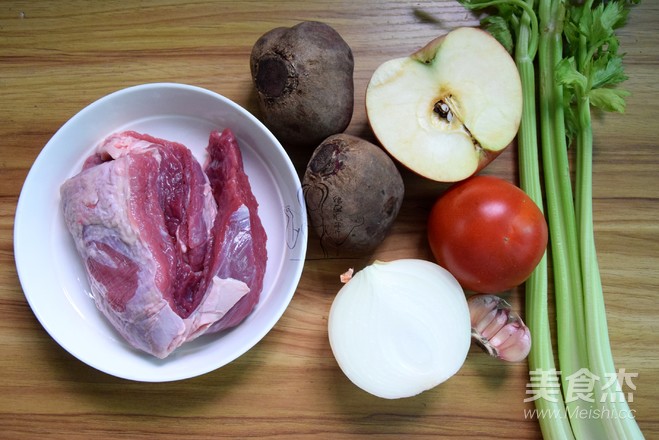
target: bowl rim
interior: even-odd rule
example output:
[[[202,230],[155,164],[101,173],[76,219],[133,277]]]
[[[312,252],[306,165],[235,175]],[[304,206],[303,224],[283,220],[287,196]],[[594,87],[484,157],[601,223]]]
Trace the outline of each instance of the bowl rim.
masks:
[[[44,146],[34,161],[24,180],[19,196],[14,217],[14,256],[18,277],[26,299],[37,319],[52,338],[64,349],[81,361],[105,373],[125,379],[148,382],[163,382],[190,378],[213,371],[230,363],[247,352],[268,334],[281,318],[291,301],[301,278],[306,257],[308,241],[306,207],[301,191],[300,179],[290,158],[279,141],[259,119],[239,104],[224,96],[211,90],[193,85],[171,82],[154,82],[130,86],[114,91],[101,97],[82,108],[66,121],[52,136]],[[283,175],[296,186],[294,197],[289,192],[289,198],[295,198],[299,224],[299,234],[294,249],[289,248],[290,259],[294,261],[285,273],[278,274],[287,278],[285,295],[280,299],[282,303],[262,326],[245,344],[245,348],[231,358],[215,366],[198,369],[190,373],[178,371],[171,372],[154,377],[146,377],[142,374],[134,374],[99,364],[79,353],[53,328],[51,323],[44,316],[43,307],[35,303],[35,297],[27,290],[34,286],[34,273],[29,270],[29,255],[26,255],[25,241],[30,233],[29,229],[38,219],[25,220],[29,214],[30,204],[26,197],[34,193],[36,187],[42,184],[40,170],[47,166],[60,137],[64,136],[78,124],[112,102],[135,94],[158,91],[192,94],[200,94],[220,103],[239,115],[248,122],[252,130],[257,129],[277,150],[268,154],[275,154],[279,157],[278,164],[285,164],[285,169],[277,169],[278,174]]]

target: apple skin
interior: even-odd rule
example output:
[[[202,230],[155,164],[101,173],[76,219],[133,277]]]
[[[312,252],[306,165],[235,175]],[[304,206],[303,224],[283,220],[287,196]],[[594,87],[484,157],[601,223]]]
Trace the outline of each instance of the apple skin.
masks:
[[[521,83],[515,62],[502,45],[486,32],[476,28],[462,27],[436,38],[410,56],[387,61],[377,68],[368,85],[366,95],[366,107],[369,123],[377,139],[388,152],[402,164],[416,173],[433,180],[443,182],[461,181],[482,170],[514,141],[520,125],[523,104]]]

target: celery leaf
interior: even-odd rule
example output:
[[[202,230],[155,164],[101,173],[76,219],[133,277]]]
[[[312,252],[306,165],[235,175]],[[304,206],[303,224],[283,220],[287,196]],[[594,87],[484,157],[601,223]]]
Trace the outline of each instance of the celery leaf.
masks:
[[[515,47],[514,46],[513,38],[507,20],[502,17],[497,15],[498,16],[488,16],[481,20],[481,24],[511,55]]]
[[[625,97],[629,96],[629,92],[620,89],[604,88],[598,88],[590,91],[588,95],[592,106],[606,111],[613,112],[613,111],[621,113],[625,111]]]
[[[578,71],[573,57],[563,59],[556,65],[556,81],[560,84],[583,93],[587,90],[588,84],[588,80],[585,75]]]
[[[601,57],[595,60],[594,60],[591,71],[591,87],[595,89],[608,85],[615,85],[621,83],[627,79],[627,76],[625,75],[621,56],[614,56],[612,57]]]

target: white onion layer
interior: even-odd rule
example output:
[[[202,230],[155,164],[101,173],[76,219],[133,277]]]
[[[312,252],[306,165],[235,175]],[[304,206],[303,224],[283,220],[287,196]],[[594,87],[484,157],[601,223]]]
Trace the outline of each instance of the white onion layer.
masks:
[[[454,375],[464,363],[470,346],[471,330],[469,310],[464,292],[455,278],[446,270],[434,263],[418,259],[402,259],[389,262],[378,261],[358,272],[339,291],[331,307],[328,323],[329,339],[332,351],[342,371],[358,387],[378,397],[393,399],[413,396],[438,385]]]

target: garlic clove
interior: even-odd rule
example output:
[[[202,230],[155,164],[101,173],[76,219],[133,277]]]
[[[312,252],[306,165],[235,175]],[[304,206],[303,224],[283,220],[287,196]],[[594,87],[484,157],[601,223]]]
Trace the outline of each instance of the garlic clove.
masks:
[[[497,348],[497,352],[500,359],[511,362],[519,362],[526,358],[529,353],[531,346],[531,337],[530,330],[524,325],[521,327],[517,327],[517,330],[501,345]]]
[[[531,345],[531,333],[519,315],[513,311],[511,305],[503,299],[495,295],[478,294],[471,296],[468,300],[472,330],[472,338],[485,350],[492,356],[505,361],[516,362],[523,360],[528,355]]]
[[[484,339],[490,340],[494,338],[499,332],[501,332],[508,322],[508,314],[501,309],[497,308],[496,312],[490,322],[486,325],[481,334]]]

